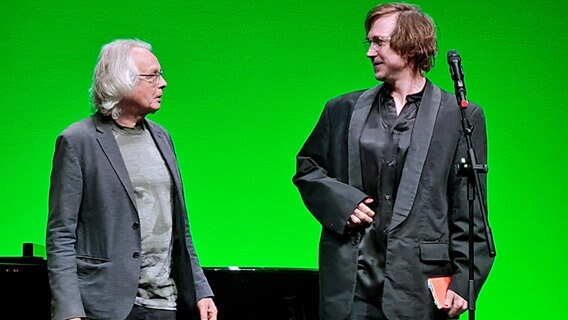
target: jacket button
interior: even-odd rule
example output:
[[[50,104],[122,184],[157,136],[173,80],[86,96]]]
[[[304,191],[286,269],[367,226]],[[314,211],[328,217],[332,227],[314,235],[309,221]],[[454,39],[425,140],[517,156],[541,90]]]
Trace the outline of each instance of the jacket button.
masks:
[[[140,257],[140,253],[138,252],[134,252],[132,255],[133,258],[139,258]]]
[[[132,228],[136,230],[137,229],[139,228],[139,223],[135,222],[134,224],[133,222]]]

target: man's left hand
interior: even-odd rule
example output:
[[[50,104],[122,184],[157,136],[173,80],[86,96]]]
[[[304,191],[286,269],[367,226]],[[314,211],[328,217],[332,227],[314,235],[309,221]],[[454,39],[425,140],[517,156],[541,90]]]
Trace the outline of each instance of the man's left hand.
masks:
[[[200,320],[217,320],[217,315],[218,311],[214,302],[212,298],[203,298],[197,302],[197,306],[199,311],[200,316]]]
[[[445,303],[442,308],[447,312],[449,317],[452,318],[462,313],[468,309],[468,301],[463,298],[453,291],[451,290],[447,290]]]

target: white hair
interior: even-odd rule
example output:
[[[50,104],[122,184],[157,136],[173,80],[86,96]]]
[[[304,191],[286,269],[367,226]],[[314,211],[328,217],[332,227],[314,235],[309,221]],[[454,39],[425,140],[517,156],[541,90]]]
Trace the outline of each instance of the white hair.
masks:
[[[99,55],[97,64],[94,71],[93,82],[90,91],[91,100],[96,110],[105,116],[110,116],[114,119],[118,118],[121,113],[120,103],[122,99],[129,95],[138,80],[138,71],[131,54],[133,48],[138,47],[151,50],[151,45],[145,42],[136,39],[132,40],[128,39],[119,39],[107,44],[103,46]]]

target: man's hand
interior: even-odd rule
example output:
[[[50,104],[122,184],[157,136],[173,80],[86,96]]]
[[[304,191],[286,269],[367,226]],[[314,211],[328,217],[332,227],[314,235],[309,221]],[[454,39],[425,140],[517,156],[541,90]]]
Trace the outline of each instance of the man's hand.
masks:
[[[363,225],[368,225],[372,223],[375,212],[367,206],[374,202],[372,198],[367,198],[358,204],[351,214],[347,223],[348,227],[352,228]]]
[[[442,308],[448,313],[449,317],[453,318],[454,317],[462,313],[468,309],[468,301],[463,298],[456,293],[451,290],[447,290],[446,299]]]
[[[200,320],[217,320],[217,315],[218,311],[214,302],[212,298],[203,298],[197,302],[197,306],[199,311],[200,316]]]

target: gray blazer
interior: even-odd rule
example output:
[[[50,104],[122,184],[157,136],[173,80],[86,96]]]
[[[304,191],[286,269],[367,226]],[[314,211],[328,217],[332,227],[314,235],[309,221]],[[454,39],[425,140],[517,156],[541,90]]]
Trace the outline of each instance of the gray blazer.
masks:
[[[468,266],[468,245],[467,241],[468,205],[466,194],[466,179],[457,176],[454,164],[467,154],[460,123],[460,112],[454,96],[441,90],[428,81],[418,112],[398,191],[388,232],[384,290],[382,297],[377,297],[382,303],[382,310],[389,319],[437,319],[444,316],[436,310],[427,286],[427,278],[434,276],[452,276],[451,289],[467,300]],[[354,297],[360,234],[346,233],[346,225],[351,212],[367,195],[363,193],[359,148],[359,142],[365,121],[380,87],[349,93],[328,102],[316,126],[297,156],[297,171],[293,179],[307,207],[322,226],[319,248],[320,295],[320,318],[327,320],[342,320],[348,318]],[[475,245],[477,293],[487,277],[493,261],[488,255],[481,219],[476,202]],[[479,163],[486,163],[486,133],[482,109],[472,104],[465,112],[475,128],[472,137]],[[485,178],[482,185],[485,192]]]
[[[141,243],[138,215],[132,186],[118,146],[113,135],[111,121],[97,114],[68,127],[57,139],[52,168],[46,241],[48,270],[52,296],[52,318],[57,320],[73,317],[86,317],[94,319],[124,319],[134,304],[140,273],[140,262]],[[197,300],[213,294],[201,268],[191,239],[181,178],[170,136],[163,128],[151,121],[146,120],[147,127],[164,159],[173,181],[173,230],[174,243],[172,272],[178,292],[178,318],[195,313]]]

